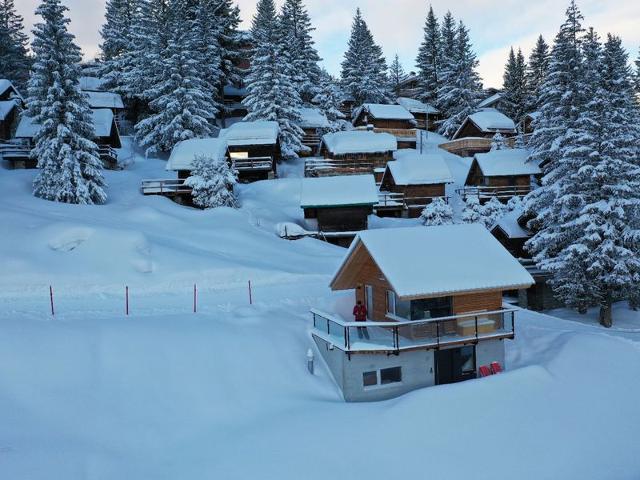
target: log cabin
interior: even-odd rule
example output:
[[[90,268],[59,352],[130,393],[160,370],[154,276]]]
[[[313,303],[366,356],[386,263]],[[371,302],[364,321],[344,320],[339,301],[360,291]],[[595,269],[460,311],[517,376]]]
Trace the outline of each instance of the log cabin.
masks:
[[[277,163],[281,158],[278,123],[274,121],[258,121],[246,122],[236,122],[228,128],[221,130],[219,136],[225,138],[230,158],[238,172],[240,182],[248,182],[272,178],[277,175]]]
[[[23,98],[10,80],[4,79],[0,79],[0,140],[8,140],[12,138],[12,132],[16,125],[20,108],[23,106]]]
[[[482,204],[495,196],[504,203],[515,196],[524,196],[530,192],[532,178],[541,174],[541,170],[537,164],[528,161],[528,151],[524,149],[506,149],[483,153],[479,153],[475,155],[466,179],[464,188],[458,192],[465,198],[469,195],[477,195]]]
[[[470,157],[477,153],[484,153],[490,151],[493,136],[498,133],[507,138],[514,137],[517,133],[516,127],[514,122],[496,109],[490,108],[486,108],[477,111],[466,118],[452,137],[451,141],[441,144],[440,148],[455,154],[465,157]]]
[[[120,136],[112,110],[106,109],[92,109],[91,114],[94,136],[93,140],[97,145],[104,168],[114,170],[121,168],[118,162],[118,155],[116,150],[122,147]],[[11,155],[4,154],[4,158],[11,163],[13,168],[36,168],[38,160],[30,158],[30,152],[33,147],[34,139],[38,132],[40,125],[33,122],[32,118],[23,114],[16,130],[15,139],[21,143],[15,145]]]
[[[356,128],[372,130],[377,133],[388,133],[395,136],[398,142],[398,148],[415,148],[417,139],[416,122],[415,117],[406,108],[401,105],[375,104],[366,103],[354,111],[353,118],[353,124]]]
[[[381,180],[386,164],[393,159],[393,154],[398,148],[397,140],[393,135],[386,133],[375,133],[371,131],[352,130],[323,134],[320,154],[324,159],[320,161],[306,161],[305,166],[305,176],[323,176],[344,175],[368,173],[374,173],[377,183]]]
[[[345,247],[349,245],[357,232],[368,229],[368,216],[373,213],[373,207],[378,201],[378,194],[374,176],[369,175],[358,175],[304,178],[302,184],[300,205],[304,212],[304,216],[307,228],[320,233],[319,238],[325,239],[331,243]]]
[[[439,154],[421,154],[414,150],[398,150],[394,155],[395,160],[388,163],[382,178],[380,189],[380,202],[377,207],[377,216],[401,216],[411,218],[419,217],[423,209],[436,198],[441,198],[448,202],[446,194],[446,184],[453,183],[454,179],[444,159]],[[385,201],[389,192],[389,202]]]
[[[322,135],[330,128],[329,122],[324,114],[317,108],[301,107],[297,109],[300,119],[298,126],[305,132],[301,142],[309,149],[309,152],[305,152],[300,156],[313,156],[317,154],[320,148]]]
[[[416,128],[429,131],[435,131],[437,127],[437,123],[441,118],[441,114],[435,107],[412,98],[404,97],[400,97],[395,101],[406,109],[414,116],[416,123]]]
[[[370,401],[392,398],[417,388],[457,382],[477,377],[495,364],[505,368],[505,340],[514,338],[515,309],[503,307],[503,291],[527,289],[533,284],[533,279],[523,266],[506,251],[484,227],[477,224],[454,225],[366,230],[357,235],[330,283],[332,291],[353,291],[351,304],[359,302],[367,308],[367,322],[357,322],[345,319],[339,314],[312,310],[314,321],[312,336],[319,352],[325,360],[346,401]],[[350,317],[350,309],[345,308],[344,315]]]

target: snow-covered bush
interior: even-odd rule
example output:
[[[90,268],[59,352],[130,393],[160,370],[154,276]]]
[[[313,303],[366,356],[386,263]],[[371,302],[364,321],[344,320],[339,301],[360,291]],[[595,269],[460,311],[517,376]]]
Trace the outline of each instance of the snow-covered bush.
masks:
[[[491,146],[491,151],[505,150],[505,149],[509,148],[507,144],[506,143],[505,138],[500,134],[502,133],[498,132],[493,136]]]
[[[186,179],[185,185],[192,187],[192,193],[193,203],[197,206],[203,208],[228,207],[237,208],[238,203],[234,193],[234,187],[237,182],[237,172],[228,165],[227,161],[223,158],[215,159],[207,156],[199,155],[194,160],[191,176]]]
[[[495,223],[507,213],[508,209],[507,205],[500,202],[497,197],[492,197],[490,201],[485,204],[481,209],[482,220],[485,225],[488,229],[492,227]]]
[[[522,209],[523,207],[523,201],[521,197],[517,196],[513,196],[507,203],[506,205],[507,209],[509,212],[513,211],[517,209]]]
[[[479,196],[470,195],[467,196],[461,218],[463,223],[482,223],[482,207],[479,200]]]
[[[423,209],[420,218],[421,223],[426,226],[442,225],[453,224],[453,209],[441,198],[436,198]]]

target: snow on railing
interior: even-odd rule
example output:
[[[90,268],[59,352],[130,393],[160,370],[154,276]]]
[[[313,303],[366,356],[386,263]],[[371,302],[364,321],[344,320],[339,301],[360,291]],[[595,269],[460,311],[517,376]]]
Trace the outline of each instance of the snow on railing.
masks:
[[[480,199],[489,199],[493,197],[496,197],[500,199],[508,199],[515,196],[526,196],[531,190],[530,186],[511,185],[507,186],[468,186],[461,188],[455,190],[464,199],[469,196],[476,196]]]

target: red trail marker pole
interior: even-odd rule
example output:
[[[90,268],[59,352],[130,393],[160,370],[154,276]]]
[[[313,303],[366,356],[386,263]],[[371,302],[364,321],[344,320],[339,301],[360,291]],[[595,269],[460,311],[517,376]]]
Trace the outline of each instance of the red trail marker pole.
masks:
[[[128,286],[125,286],[125,312],[128,317],[129,314],[129,290]]]
[[[252,291],[251,282],[249,279],[248,284],[249,302],[251,306],[252,303]]]
[[[50,299],[51,315],[54,316],[55,314],[54,307],[53,292],[51,284],[49,289],[50,293]]]
[[[193,295],[193,313],[196,313],[197,311],[197,286],[194,282]]]

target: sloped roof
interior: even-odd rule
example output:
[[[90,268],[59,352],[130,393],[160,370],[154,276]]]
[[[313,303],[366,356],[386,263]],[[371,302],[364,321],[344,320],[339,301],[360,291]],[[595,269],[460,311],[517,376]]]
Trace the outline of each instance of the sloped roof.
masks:
[[[0,95],[2,95],[7,92],[7,90],[11,89],[14,91],[18,98],[23,99],[21,95],[9,79],[0,79]]]
[[[279,128],[278,123],[274,121],[258,121],[246,122],[242,121],[234,124],[228,128],[221,131],[220,136],[225,138],[228,146],[255,145],[274,145],[278,142]]]
[[[434,107],[430,105],[415,99],[406,97],[399,97],[396,102],[412,113],[431,114],[436,114],[440,112]]]
[[[11,99],[13,100],[0,101],[0,121],[4,121],[7,117],[14,109],[17,105],[17,101],[15,99]]]
[[[359,130],[353,130],[349,131],[343,131],[326,134],[321,138],[329,152],[338,155],[354,153],[374,153],[392,151],[397,151],[397,140],[395,136],[387,133],[376,133],[371,131]]]
[[[395,161],[388,162],[384,176],[391,174],[396,185],[424,185],[446,183],[452,183],[454,180],[450,171],[442,156],[438,154],[421,154],[415,150],[407,149],[397,150],[394,155]]]
[[[511,130],[515,131],[515,125],[514,121],[494,108],[486,108],[469,115],[468,119],[478,126],[478,128],[484,132],[490,132],[498,130]]]
[[[498,92],[481,101],[478,105],[478,108],[484,108],[491,107],[501,100],[503,96],[502,92]]]
[[[415,118],[404,106],[400,105],[378,104],[365,103],[354,113],[354,118],[356,118],[360,115],[362,111],[366,111],[370,116],[377,119],[398,120],[414,120]]]
[[[505,149],[503,150],[498,150],[485,153],[479,153],[474,156],[475,161],[477,162],[484,176],[490,177],[495,176],[535,175],[541,173],[541,169],[537,164],[527,161],[529,152],[525,149]]]
[[[200,139],[191,139],[182,141],[175,145],[172,150],[166,166],[166,170],[178,171],[179,170],[192,170],[195,158],[200,155],[217,159],[221,159],[226,158],[227,145],[225,139],[221,138],[204,138]]]
[[[109,137],[114,120],[113,114],[110,109],[92,109],[91,112],[95,135],[97,137]],[[33,138],[37,133],[41,125],[34,123],[32,118],[26,115],[22,115],[16,131],[16,138]]]
[[[523,213],[521,208],[517,208],[505,214],[505,215],[498,220],[491,230],[499,228],[511,239],[526,239],[531,237],[531,231],[521,227],[518,221]]]
[[[102,92],[88,91],[84,92],[88,97],[88,101],[91,108],[100,108],[123,109],[124,105],[121,97],[119,94],[111,92]]]
[[[302,128],[329,128],[329,123],[325,115],[320,110],[315,108],[302,107],[297,109],[299,114],[301,118],[299,125]]]
[[[378,193],[374,176],[369,174],[367,175],[350,175],[323,177],[318,177],[302,178],[301,198],[300,202],[301,208],[309,208],[320,207],[373,205],[378,202]]]
[[[352,254],[361,246],[366,249],[400,299],[419,298],[429,296],[443,296],[460,293],[489,290],[508,290],[528,287],[535,282],[523,266],[480,224],[458,224],[453,225],[366,230],[358,233],[331,283],[332,288],[339,289],[339,281]]]
[[[104,91],[104,80],[100,78],[88,76],[83,76],[79,78],[80,86],[81,90],[87,92],[91,91],[96,92]]]

